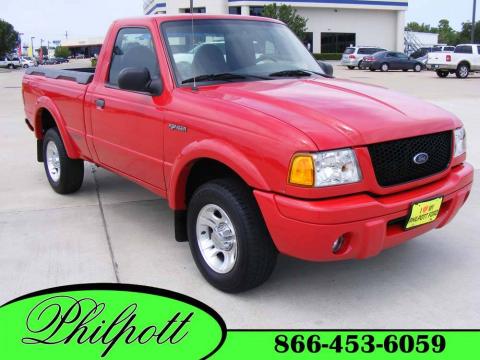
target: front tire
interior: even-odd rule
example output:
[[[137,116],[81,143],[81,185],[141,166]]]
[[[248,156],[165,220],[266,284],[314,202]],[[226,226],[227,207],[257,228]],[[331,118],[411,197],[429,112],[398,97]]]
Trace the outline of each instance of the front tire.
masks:
[[[422,70],[422,65],[418,64],[417,63],[414,67],[414,71],[417,72],[421,72]]]
[[[207,183],[199,187],[194,193],[189,203],[187,221],[189,244],[195,263],[206,280],[213,286],[222,291],[230,293],[237,293],[251,289],[264,283],[270,276],[276,264],[277,251],[271,239],[251,190],[239,180],[231,179],[219,179]]]
[[[464,79],[468,77],[470,72],[470,69],[468,65],[466,64],[460,64],[457,68],[456,73],[456,77],[459,78]]]
[[[45,171],[49,182],[53,190],[60,194],[69,194],[78,191],[82,185],[84,176],[84,164],[83,160],[70,159],[67,154],[62,140],[56,128],[52,128],[47,131],[43,140],[43,155]]]

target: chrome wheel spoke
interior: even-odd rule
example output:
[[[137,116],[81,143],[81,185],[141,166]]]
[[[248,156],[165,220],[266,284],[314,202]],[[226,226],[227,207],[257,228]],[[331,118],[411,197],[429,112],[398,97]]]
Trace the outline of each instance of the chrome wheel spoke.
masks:
[[[234,226],[231,220],[225,211],[217,205],[210,204],[203,207],[200,211],[197,217],[196,232],[198,245],[201,253],[204,260],[211,269],[218,273],[224,274],[230,272],[235,265],[237,257],[237,240]]]
[[[61,171],[61,166],[59,153],[56,144],[51,140],[47,145],[46,154],[47,168],[50,176],[52,180],[56,182],[60,179]]]

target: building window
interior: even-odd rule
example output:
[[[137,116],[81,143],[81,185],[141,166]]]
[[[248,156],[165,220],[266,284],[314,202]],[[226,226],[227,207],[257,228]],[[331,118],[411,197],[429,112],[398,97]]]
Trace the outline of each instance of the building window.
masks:
[[[313,53],[313,32],[306,32],[304,35],[303,41],[304,45],[309,51],[309,52]]]
[[[195,7],[197,8],[193,8],[193,13],[206,13],[206,8],[204,7]],[[182,8],[178,10],[181,12],[179,13],[190,13],[191,11],[191,9],[189,8]]]
[[[233,6],[235,7],[229,7],[229,14],[234,15],[241,15],[241,7],[237,6]]]
[[[355,46],[356,40],[356,33],[321,33],[321,53],[343,53],[347,47]]]
[[[262,16],[263,11],[264,7],[262,6],[250,6],[250,16]]]

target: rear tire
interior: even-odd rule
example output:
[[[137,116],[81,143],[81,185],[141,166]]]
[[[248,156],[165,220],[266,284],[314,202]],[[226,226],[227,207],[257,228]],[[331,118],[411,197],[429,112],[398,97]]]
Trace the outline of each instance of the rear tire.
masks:
[[[457,68],[456,73],[456,77],[459,78],[464,79],[468,77],[470,72],[470,69],[468,65],[466,64],[460,64]]]
[[[354,70],[355,68],[355,66],[348,66],[346,67],[350,70]]]
[[[447,71],[437,70],[436,72],[437,76],[441,78],[445,78],[449,76],[449,72]]]
[[[207,183],[199,187],[194,193],[188,205],[187,223],[189,243],[193,258],[199,270],[207,281],[213,286],[222,291],[230,293],[237,293],[257,287],[268,279],[273,271],[276,263],[277,251],[267,229],[257,204],[250,189],[240,181],[235,179],[219,179]]]
[[[384,72],[388,72],[389,70],[389,65],[387,63],[383,63],[380,68],[381,71]]]
[[[49,182],[53,190],[60,194],[69,194],[78,191],[82,186],[84,175],[84,164],[83,160],[70,159],[67,154],[62,140],[56,128],[52,128],[47,131],[43,140],[43,155],[45,171]]]
[[[9,64],[7,67],[9,68],[7,69],[13,70],[15,68],[13,64]]]
[[[363,62],[364,61],[359,61],[358,65],[358,69],[361,70],[361,66]]]

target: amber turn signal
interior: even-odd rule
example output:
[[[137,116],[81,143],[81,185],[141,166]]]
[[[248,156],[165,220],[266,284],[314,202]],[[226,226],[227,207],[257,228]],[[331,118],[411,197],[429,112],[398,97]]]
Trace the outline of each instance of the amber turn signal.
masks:
[[[293,158],[290,169],[289,176],[289,183],[291,184],[305,186],[314,186],[315,181],[314,176],[314,162],[312,156],[308,154],[298,154]]]

